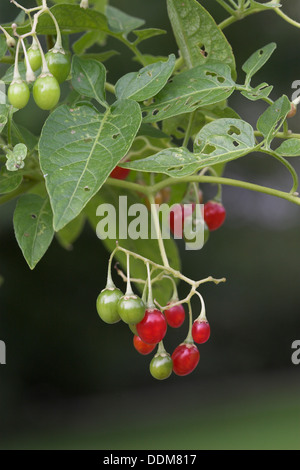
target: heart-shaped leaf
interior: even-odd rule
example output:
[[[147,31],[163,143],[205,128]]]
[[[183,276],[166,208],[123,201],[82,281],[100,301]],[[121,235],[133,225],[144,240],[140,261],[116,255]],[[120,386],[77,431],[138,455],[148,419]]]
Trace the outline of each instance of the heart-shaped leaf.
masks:
[[[283,157],[296,157],[300,156],[300,139],[294,138],[290,138],[292,139],[285,140],[276,150],[276,154]]]
[[[104,114],[99,113],[93,108],[84,105],[71,110],[64,105],[56,109],[48,118],[43,128],[39,144],[40,162],[45,179],[54,215],[54,227],[56,231],[60,230],[78,215],[107,179],[111,172],[128,151],[140,126],[141,120],[140,106],[134,100],[119,100]]]

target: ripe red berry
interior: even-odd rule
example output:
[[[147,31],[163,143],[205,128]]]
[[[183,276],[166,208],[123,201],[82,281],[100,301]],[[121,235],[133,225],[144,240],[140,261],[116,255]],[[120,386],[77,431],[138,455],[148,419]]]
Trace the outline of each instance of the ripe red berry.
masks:
[[[187,343],[183,343],[178,346],[174,351],[172,355],[173,365],[173,369],[174,373],[180,376],[184,376],[190,374],[196,367],[198,363],[200,358],[200,354],[198,348],[193,344]]]
[[[213,201],[208,201],[204,206],[204,219],[210,231],[213,231],[218,229],[224,223],[226,216],[226,212],[224,206],[220,203]]]
[[[185,319],[185,312],[184,308],[182,304],[178,305],[172,306],[172,303],[169,303],[170,307],[166,310],[164,311],[165,315],[168,325],[174,328],[176,328],[180,327],[183,323]]]
[[[149,354],[155,349],[156,345],[156,344],[150,345],[152,344],[148,344],[143,341],[142,341],[140,337],[136,335],[134,335],[133,340],[133,344],[135,348],[139,353],[143,355],[147,355]]]
[[[183,233],[184,226],[184,222],[187,217],[191,216],[195,208],[195,203],[190,203],[192,204],[176,204],[170,213],[169,218],[169,223],[170,229],[173,234],[178,237],[182,237]]]
[[[194,340],[197,344],[203,344],[207,342],[210,337],[210,326],[208,322],[207,321],[199,320],[195,320],[192,327],[192,336]]]
[[[166,333],[167,329],[167,323],[165,318],[161,311],[152,307],[151,309],[147,309],[144,318],[140,322],[136,324],[137,331],[139,336],[145,343],[153,345],[159,343],[164,337]]]
[[[130,169],[126,168],[121,168],[123,167],[116,166],[112,172],[111,171],[110,177],[113,178],[121,180],[127,179],[126,178],[130,172]]]

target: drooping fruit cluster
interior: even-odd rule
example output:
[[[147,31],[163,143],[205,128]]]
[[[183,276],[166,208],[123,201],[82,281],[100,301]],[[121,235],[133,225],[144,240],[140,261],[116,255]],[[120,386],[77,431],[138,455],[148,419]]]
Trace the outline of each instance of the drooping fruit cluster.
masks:
[[[130,273],[130,256],[136,255],[118,246],[111,256],[108,268],[107,285],[99,294],[96,303],[97,311],[101,319],[108,324],[112,324],[122,321],[128,325],[133,334],[133,346],[137,352],[144,356],[151,354],[157,346],[157,350],[149,365],[151,375],[158,380],[163,380],[169,377],[173,372],[180,377],[190,374],[198,365],[200,358],[200,353],[195,343],[204,344],[210,337],[210,328],[206,317],[204,303],[201,295],[196,291],[201,300],[202,308],[199,316],[193,323],[190,300],[185,300],[188,304],[190,317],[188,334],[185,340],[177,346],[171,356],[166,350],[163,343],[168,327],[176,329],[184,324],[186,315],[183,304],[185,301],[179,302],[176,284],[172,279],[173,289],[173,296],[165,307],[160,307],[154,303],[152,293],[152,285],[155,280],[151,279],[151,275],[149,267],[150,260],[144,259],[148,274],[142,298],[132,292]],[[114,284],[111,273],[111,266],[114,254],[119,249],[127,254],[127,274],[122,277],[127,283],[127,288],[124,295]],[[164,277],[169,277],[163,273],[157,277],[156,281]],[[160,269],[164,270],[163,266],[155,265]],[[148,291],[147,302],[145,299]]]
[[[63,49],[61,42],[61,34],[56,20],[51,12],[52,18],[55,24],[57,33],[57,38],[55,46],[44,55],[44,53],[36,33],[36,25],[30,34],[24,35],[27,39],[28,35],[32,36],[32,45],[27,49],[23,38],[17,32],[17,25],[13,23],[12,27],[14,34],[18,39],[16,49],[13,79],[9,86],[7,94],[9,103],[17,109],[22,109],[27,105],[30,98],[31,88],[34,100],[38,107],[44,110],[50,110],[56,106],[59,101],[61,92],[60,85],[68,78],[71,68],[71,63],[70,54]],[[21,76],[19,70],[19,64],[20,46],[22,46],[26,71],[25,81]],[[45,11],[50,13],[49,9],[44,9]],[[38,75],[35,74],[39,71]]]

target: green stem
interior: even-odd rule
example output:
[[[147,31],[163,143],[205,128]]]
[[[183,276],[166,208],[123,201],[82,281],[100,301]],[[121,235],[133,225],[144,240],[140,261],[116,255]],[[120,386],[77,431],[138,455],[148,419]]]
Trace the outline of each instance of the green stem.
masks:
[[[287,168],[291,175],[293,179],[293,186],[289,194],[293,194],[297,191],[299,183],[297,173],[293,166],[288,162],[285,158],[278,155],[275,152],[266,150],[267,149],[263,149],[259,150],[261,153],[265,153],[275,158]]]
[[[115,86],[107,82],[106,81],[105,86],[106,91],[107,91],[115,95]]]
[[[174,178],[168,178],[157,184],[153,187],[151,189],[156,192],[167,186],[173,185],[181,183],[189,183],[195,181],[200,183],[219,184],[231,186],[254,191],[281,198],[293,203],[300,205],[300,198],[296,196],[286,192],[267,187],[262,186],[255,184],[243,181],[223,177],[205,176],[200,176],[195,175],[186,177],[173,179]]]
[[[188,334],[185,340],[185,342],[189,343],[193,343],[194,342],[193,340],[192,333],[193,319],[191,303],[190,299],[187,303],[188,307],[189,321],[189,327]]]
[[[154,194],[149,194],[148,199],[149,197],[149,202],[151,206],[151,213],[152,215],[155,228],[159,247],[162,260],[165,267],[169,267],[169,263],[166,252],[162,236],[159,220],[157,209],[153,195]]]
[[[191,136],[191,132],[194,118],[196,111],[196,110],[192,112],[189,117],[189,120],[185,135],[184,140],[182,145],[183,147],[187,147]]]
[[[147,279],[148,295],[147,304],[147,308],[154,308],[155,306],[153,301],[152,284],[151,279],[150,266],[148,262],[146,263],[147,273]]]
[[[276,13],[286,21],[290,24],[298,28],[300,28],[300,23],[292,19],[281,10],[281,8],[275,8],[273,11]]]

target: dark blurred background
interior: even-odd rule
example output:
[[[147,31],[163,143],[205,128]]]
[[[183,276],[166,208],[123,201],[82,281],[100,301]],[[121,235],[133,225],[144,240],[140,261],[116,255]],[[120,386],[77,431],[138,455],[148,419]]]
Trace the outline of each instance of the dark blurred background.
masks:
[[[200,252],[187,252],[180,243],[183,273],[198,280],[209,275],[228,278],[225,285],[208,285],[202,288],[213,333],[209,343],[200,347],[201,361],[195,372],[187,378],[173,376],[165,382],[154,382],[148,371],[150,358],[137,355],[132,345],[132,336],[126,325],[107,326],[100,321],[95,310],[95,300],[105,281],[108,254],[88,225],[72,251],[64,251],[55,240],[46,255],[32,273],[27,266],[14,238],[12,222],[14,203],[0,208],[0,275],[5,279],[0,291],[0,337],[7,345],[7,365],[0,366],[0,449],[40,448],[135,449],[300,449],[300,368],[291,363],[291,344],[300,337],[300,301],[299,290],[300,268],[300,208],[282,200],[225,186],[223,196],[228,215],[224,227],[211,235],[209,242]],[[255,78],[257,84],[264,81],[274,85],[273,100],[284,93],[291,97],[293,81],[300,80],[299,30],[284,22],[271,11],[249,17],[225,30],[235,54],[239,71],[238,80],[242,81],[241,64],[258,48],[275,41],[278,47],[270,61]],[[143,52],[165,55],[178,51],[167,18],[165,1],[112,0],[111,4],[128,13],[146,19],[146,26],[167,29],[168,35],[146,41],[141,48]],[[289,174],[269,157],[253,155],[229,164],[225,175],[289,191],[291,183]],[[108,79],[113,83],[123,74],[138,67],[124,47],[122,55],[107,61]],[[254,125],[265,104],[251,103],[236,93],[230,100],[230,105],[246,120]],[[186,329],[169,331],[165,344],[170,353],[185,336]],[[0,23],[14,20],[17,9],[7,1],[1,1]],[[44,115],[31,102],[30,127],[38,135]],[[300,3],[293,0],[282,0],[284,11],[300,22]],[[201,1],[220,22],[225,16],[222,9],[213,0]],[[28,122],[28,107],[17,115],[18,122]],[[300,116],[290,121],[291,129],[299,133]],[[109,40],[109,48],[119,47],[113,40]],[[291,162],[300,170],[299,158]],[[22,5],[30,6],[35,3],[23,0]],[[180,285],[179,292],[184,296],[185,290]],[[203,188],[208,196],[212,188]]]

